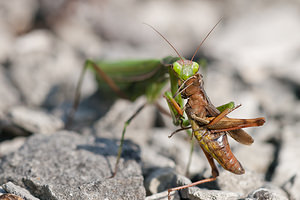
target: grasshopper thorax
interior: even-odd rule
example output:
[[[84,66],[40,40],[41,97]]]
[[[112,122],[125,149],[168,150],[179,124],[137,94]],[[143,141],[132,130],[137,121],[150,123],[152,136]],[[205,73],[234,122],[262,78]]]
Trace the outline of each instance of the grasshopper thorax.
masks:
[[[178,77],[182,80],[186,80],[194,75],[198,72],[199,68],[199,64],[196,62],[189,60],[179,60],[173,63],[173,69],[176,73]]]

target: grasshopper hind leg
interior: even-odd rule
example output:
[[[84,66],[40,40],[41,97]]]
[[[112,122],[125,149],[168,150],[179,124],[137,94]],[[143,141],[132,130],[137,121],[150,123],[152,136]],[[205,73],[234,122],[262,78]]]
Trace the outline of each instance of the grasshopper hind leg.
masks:
[[[175,187],[175,188],[168,189],[168,200],[172,199],[171,198],[171,194],[169,194],[173,191],[175,191],[187,188],[198,185],[210,182],[215,181],[219,174],[217,167],[214,162],[213,157],[209,154],[200,146],[202,149],[206,157],[207,158],[212,170],[212,177],[210,178],[203,179],[187,185]]]

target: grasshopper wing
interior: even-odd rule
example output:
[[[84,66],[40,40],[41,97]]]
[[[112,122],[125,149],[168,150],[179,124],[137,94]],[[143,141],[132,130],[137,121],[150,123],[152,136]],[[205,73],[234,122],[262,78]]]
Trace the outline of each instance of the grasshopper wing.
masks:
[[[238,142],[245,145],[251,145],[254,141],[253,139],[248,133],[241,129],[239,129],[235,130],[227,131],[232,138]]]

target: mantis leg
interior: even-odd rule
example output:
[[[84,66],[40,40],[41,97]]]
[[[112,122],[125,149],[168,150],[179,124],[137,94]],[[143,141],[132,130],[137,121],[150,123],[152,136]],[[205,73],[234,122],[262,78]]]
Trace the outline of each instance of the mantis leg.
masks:
[[[179,101],[179,103],[173,98],[171,94],[166,92],[164,97],[165,97],[169,106],[171,112],[172,118],[173,116],[173,121],[175,125],[180,125],[181,127],[182,128],[178,129],[172,133],[169,137],[169,138],[173,136],[175,134],[183,130],[186,130],[186,131],[191,138],[191,145],[190,152],[187,165],[186,168],[186,175],[190,174],[189,173],[189,169],[191,164],[192,156],[194,149],[194,140],[192,132],[189,130],[191,127],[189,121],[185,116],[184,113],[184,109],[182,109],[180,105],[181,105]]]
[[[113,178],[116,175],[118,167],[119,162],[121,157],[122,150],[124,142],[125,135],[127,126],[131,123],[131,122],[143,109],[147,104],[146,103],[142,105],[137,109],[137,110],[125,123],[123,129],[121,138],[120,143],[118,150],[118,153],[116,162],[114,171],[111,177],[109,178]]]
[[[190,184],[173,188],[169,189],[168,190],[168,200],[172,199],[171,198],[170,192],[175,191],[187,188],[201,184],[214,181],[216,180],[217,176],[219,176],[219,173],[217,168],[214,162],[213,157],[206,152],[201,146],[202,149],[204,153],[207,158],[212,170],[212,178],[207,178]]]
[[[87,67],[87,65],[85,65],[81,72],[79,80],[76,87],[74,99],[71,110],[68,115],[67,118],[65,125],[65,128],[68,128],[71,124],[74,117],[74,115],[77,110],[80,100],[81,95],[80,91],[82,84],[84,75],[86,71]]]
[[[123,98],[128,99],[128,98],[120,89],[112,79],[100,68],[97,64],[90,60],[87,60],[85,63],[84,67],[80,75],[79,80],[76,87],[74,99],[71,110],[68,115],[67,118],[65,126],[66,128],[70,126],[74,117],[75,112],[77,111],[80,100],[81,94],[81,88],[83,81],[84,76],[88,67],[92,67],[94,69],[98,76],[102,78],[108,85],[119,97]]]
[[[141,105],[137,110],[125,123],[123,129],[121,138],[119,147],[118,151],[117,160],[116,162],[114,171],[111,177],[112,178],[116,175],[118,167],[119,162],[121,157],[122,150],[124,142],[125,135],[127,127],[131,122],[143,109],[147,104],[146,102],[145,104]],[[158,105],[157,103],[156,105]],[[166,110],[165,112],[167,112]]]
[[[155,102],[155,105],[159,111],[163,114],[167,116],[172,117],[170,113],[167,111],[169,110],[167,110],[163,107],[157,102]]]
[[[194,139],[193,134],[191,131],[191,130],[185,130],[187,131],[190,136],[191,134],[191,144],[189,156],[186,168],[185,175],[188,176],[189,176],[190,170],[189,172],[190,168],[192,161],[192,156],[194,151],[195,143],[194,145],[194,141],[195,137]]]

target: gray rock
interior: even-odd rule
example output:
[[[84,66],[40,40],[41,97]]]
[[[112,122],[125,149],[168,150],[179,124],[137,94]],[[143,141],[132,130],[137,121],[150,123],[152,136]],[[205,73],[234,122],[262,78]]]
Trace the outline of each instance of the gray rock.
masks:
[[[235,200],[239,199],[239,195],[233,192],[222,191],[212,190],[201,189],[196,187],[191,187],[191,188],[184,190],[180,190],[181,195],[180,196],[178,191],[171,193],[171,200],[178,200],[184,198],[184,199],[197,200],[221,200],[226,199]],[[146,200],[159,200],[157,199],[163,200],[167,200],[167,191],[151,195],[146,197]]]
[[[146,103],[146,98],[142,97],[138,99],[133,103],[126,100],[120,99],[115,102],[107,113],[100,120],[95,123],[95,128],[96,132],[102,134],[98,136],[104,137],[113,138],[120,139],[123,129],[125,122],[137,111],[139,107]],[[151,106],[145,106],[143,110],[135,117],[127,127],[126,132],[126,138],[129,138],[135,140],[136,137],[138,137],[137,142],[146,140],[145,135],[139,131],[144,131],[149,129],[153,126],[155,118],[155,107],[150,105]],[[131,134],[132,131],[138,134]],[[103,130],[108,134],[104,134]],[[117,133],[113,136],[112,133]]]
[[[272,75],[275,75],[273,76],[282,80],[289,81],[291,85],[292,84],[295,84],[295,86],[299,85],[300,83],[299,79],[296,77],[299,77],[300,75],[300,71],[299,73],[298,67],[300,63],[300,61],[298,57],[297,57],[292,60],[294,62],[289,65],[285,66],[284,70],[277,68],[273,71]]]
[[[272,181],[278,185],[282,185],[286,182],[287,182],[299,173],[300,163],[299,159],[294,159],[299,157],[300,155],[299,147],[300,137],[298,133],[299,132],[300,124],[299,122],[298,122],[291,125],[288,125],[283,128],[281,132],[282,140],[282,141],[278,158],[278,164],[276,167]]]
[[[242,165],[244,167],[248,170],[255,172],[255,173],[266,174],[268,170],[270,165],[274,159],[274,153],[275,149],[273,145],[269,143],[257,141],[256,141],[250,146],[243,145],[239,145],[234,149],[234,153]]]
[[[292,88],[285,84],[273,78],[268,78],[270,79],[266,79],[263,83],[257,84],[255,88],[255,92],[260,100],[262,108],[263,107],[265,111],[265,112],[272,116],[275,115],[281,115],[284,113],[293,113],[295,108],[295,104],[297,100],[295,96],[291,90]],[[273,100],[276,99],[276,101]]]
[[[255,93],[254,87],[253,83],[245,83],[245,80],[241,79],[241,73],[233,67],[225,63],[221,62],[216,62],[208,67],[208,71],[204,73],[204,87],[208,96],[213,104],[216,106],[222,105],[232,101],[237,105],[241,104],[242,106],[229,114],[228,116],[234,118],[254,118],[262,116],[260,109],[259,111],[259,106],[261,102],[260,96]]]
[[[107,198],[118,199],[122,198],[127,199],[143,199],[145,196],[145,191],[143,185],[143,178],[141,175],[141,169],[137,162],[133,158],[138,160],[137,147],[126,145],[125,154],[130,156],[125,159],[121,159],[119,167],[120,169],[115,178],[108,179],[111,175],[115,161],[114,155],[117,153],[117,146],[115,142],[108,139],[77,135],[75,132],[59,132],[54,135],[36,135],[31,137],[20,150],[3,158],[0,164],[0,184],[6,183],[9,180],[22,187],[26,187],[31,194],[38,198],[43,199],[103,199]]]
[[[181,172],[184,172],[190,148],[188,141],[183,141],[181,137],[174,136],[171,140],[167,136],[174,130],[163,128],[159,128],[153,129],[156,108],[152,105],[145,107],[136,117],[127,128],[126,131],[125,139],[130,139],[139,145],[142,150],[143,171],[145,175],[154,168],[163,168],[167,167],[176,168]],[[118,100],[111,108],[108,113],[95,124],[96,135],[103,137],[112,138],[120,140],[125,121],[146,101],[144,98],[140,98],[133,104],[124,100]],[[195,162],[199,160],[195,158]],[[202,166],[200,161],[200,166]],[[175,165],[174,159],[176,163]]]
[[[105,53],[105,44],[93,29],[84,25],[78,21],[77,21],[73,19],[67,18],[61,23],[57,24],[53,27],[55,32],[57,33],[60,38],[66,42],[73,48],[77,51],[84,55],[87,58],[99,58],[99,55],[101,55]],[[59,22],[62,22],[61,18]],[[71,31],[74,34],[70,34]]]
[[[6,192],[0,185],[0,194],[2,194],[6,193]]]
[[[18,186],[11,182],[9,182],[7,183],[2,185],[2,186],[7,193],[11,193],[19,196],[26,200],[39,200],[39,199],[31,195],[28,190],[25,189],[19,186]]]
[[[236,200],[240,197],[238,193],[231,192],[227,191],[211,190],[201,189],[194,187],[190,188],[189,187],[189,192],[187,196],[184,198],[187,198],[191,200],[223,200],[225,199]]]
[[[175,163],[176,171],[181,174],[185,174],[186,172],[191,149],[191,145],[190,138],[185,131],[179,133],[174,135],[173,137],[169,138],[168,137],[172,132],[179,127],[171,129],[154,129],[149,136],[148,140],[148,144],[152,144],[147,149],[151,150],[156,152],[154,153],[165,157],[173,162],[169,162],[159,163],[154,160],[156,159],[151,159],[151,155],[146,152],[142,152],[143,160],[147,161],[147,166],[160,167],[158,166],[165,167],[172,167],[174,161]],[[194,152],[193,152],[191,165],[189,171],[190,174],[193,175],[202,171],[209,166],[204,155],[197,142],[193,144],[195,145]],[[160,165],[165,163],[165,166]]]
[[[295,175],[288,179],[282,186],[282,187],[284,190],[288,195],[289,199],[299,199],[300,197],[299,191],[300,185],[300,173],[298,172],[296,172]]]
[[[177,41],[176,47],[183,52],[188,51],[194,51],[190,47],[196,48],[195,41],[200,41],[202,36],[207,33],[212,24],[218,20],[218,9],[212,2],[205,2],[199,6],[199,12],[193,12],[193,8],[199,5],[198,2],[186,2],[183,4],[164,2],[157,4],[154,2],[149,1],[137,3],[137,0],[130,0],[127,7],[117,1],[104,2],[92,2],[83,5],[85,9],[81,9],[78,3],[76,7],[73,3],[66,6],[63,13],[64,18],[60,19],[59,23],[60,27],[56,28],[61,35],[62,30],[58,29],[62,26],[75,26],[75,28],[87,29],[91,29],[104,38],[106,43],[100,43],[104,49],[102,57],[111,58],[121,57],[126,58],[130,57],[134,58],[141,57],[159,57],[166,53],[175,55],[168,45],[163,44],[161,38],[155,35],[154,31],[142,24],[141,21],[146,22],[158,28],[163,34],[167,34],[167,38],[171,41]],[[173,31],[174,26],[168,22],[176,22],[181,21],[182,27]],[[182,18],[178,16],[178,12],[189,13],[189,18]],[[192,19],[198,19],[198,23],[202,24],[202,26],[195,26]],[[172,10],[165,9],[167,5],[171,5]],[[90,40],[83,38],[82,40],[90,44]],[[159,15],[165,15],[166,17],[163,21]],[[66,33],[64,37],[74,37]],[[177,39],[184,36],[185,41]],[[132,12],[132,10],[137,10],[143,12]],[[153,10],[156,10],[157,14],[153,15]],[[191,37],[186,37],[188,32]],[[73,12],[65,12],[70,9]],[[103,13],[98,11],[103,9]],[[118,9],[118,13],[113,12]],[[74,31],[74,28],[69,29]]]
[[[7,24],[6,24],[0,20],[0,28],[1,26],[0,35],[0,41],[1,45],[0,50],[0,62],[2,63],[6,62],[12,50],[13,43],[14,39],[14,37],[9,29]],[[1,19],[3,19],[2,17]]]
[[[176,167],[176,163],[170,158],[167,156],[163,155],[159,152],[154,150],[153,152],[153,147],[145,146],[142,147],[142,155],[143,173],[145,174],[146,178],[153,169],[154,168],[170,168],[174,169]]]
[[[184,176],[178,174],[174,174],[172,180],[171,184],[169,189],[175,187],[187,185],[187,184],[191,184],[192,183],[191,180],[190,180]],[[172,196],[176,197],[177,193],[180,193],[180,196],[184,197],[182,198],[187,198],[188,195],[190,190],[189,189],[191,188],[187,188],[185,189],[179,190],[171,192],[170,195],[171,196]]]
[[[290,199],[299,199],[300,197],[299,193],[300,183],[300,173],[298,172],[296,172],[294,176],[290,177],[282,186],[282,187],[284,190],[288,195]]]
[[[16,138],[9,140],[4,141],[0,143],[0,155],[3,156],[8,154],[14,152],[22,146],[26,140],[26,138],[24,137],[16,137]]]
[[[230,114],[230,117],[247,118],[267,116],[267,123],[261,128],[248,130],[255,140],[254,146],[246,147],[231,141],[233,151],[246,169],[246,176],[231,175],[217,178],[222,191],[207,191],[197,192],[198,188],[191,188],[180,192],[187,198],[218,198],[222,197],[243,198],[255,190],[257,194],[274,194],[275,190],[265,187],[264,181],[255,174],[247,175],[250,170],[261,173],[275,184],[284,188],[290,198],[300,199],[297,191],[299,187],[298,173],[299,167],[298,157],[300,104],[299,99],[299,19],[298,8],[300,4],[296,1],[290,1],[286,4],[281,1],[228,1],[192,1],[188,2],[174,1],[161,2],[130,0],[126,5],[117,1],[93,1],[85,2],[65,0],[48,1],[26,0],[22,1],[0,2],[0,98],[0,129],[7,118],[5,111],[20,103],[38,107],[42,106],[58,116],[62,116],[65,108],[74,97],[74,88],[86,57],[101,59],[106,58],[159,58],[176,53],[153,31],[139,22],[143,21],[154,26],[186,57],[190,58],[201,39],[222,15],[224,19],[205,42],[198,55],[209,57],[205,83],[207,94],[216,106],[232,101],[243,106]],[[6,173],[1,173],[2,179],[6,181],[13,176],[22,184],[27,186],[44,198],[69,199],[87,198],[82,191],[90,198],[106,197],[104,193],[109,194],[110,198],[115,198],[116,190],[124,192],[126,198],[142,189],[140,171],[127,166],[136,164],[129,156],[136,157],[130,153],[134,145],[127,140],[124,155],[120,167],[126,167],[115,179],[103,179],[111,174],[117,147],[124,123],[144,99],[132,103],[119,101],[112,108],[108,114],[93,126],[96,117],[102,116],[109,108],[100,93],[101,100],[96,102],[97,106],[89,110],[83,108],[77,113],[75,122],[79,129],[96,135],[102,138],[98,143],[81,136],[61,133],[57,135],[33,137],[23,148],[13,155],[8,155],[1,160],[1,166],[12,176],[5,179]],[[184,174],[190,148],[185,132],[168,139],[168,135],[175,130],[169,118],[165,118],[170,129],[153,129],[156,117],[154,107],[147,107],[128,127],[126,136],[141,146],[144,173],[147,178],[154,169],[167,167],[176,169],[179,173]],[[211,176],[209,166],[201,150],[197,148],[192,164],[191,174],[207,171],[206,177]],[[85,102],[90,105],[88,100],[96,87],[91,72],[84,80],[82,95]],[[40,116],[33,114],[23,126],[35,132],[42,128],[35,123]],[[57,126],[48,122],[44,125],[49,133],[57,130]],[[90,145],[89,148],[75,148],[81,144]],[[6,143],[5,148],[13,151],[17,151]],[[278,142],[273,146],[266,142],[271,140]],[[143,199],[144,192],[140,196],[130,198]],[[138,174],[136,179],[131,178],[131,174]],[[89,121],[89,125],[76,122]],[[177,13],[186,13],[185,18]],[[27,157],[21,151],[29,152]],[[55,178],[43,179],[49,175]],[[205,193],[205,197],[196,197]],[[246,198],[254,199],[253,195]],[[45,30],[38,29],[46,26]],[[74,166],[79,166],[76,171]]]
[[[266,67],[266,72],[270,73],[271,72],[270,68],[278,68],[281,72],[283,66],[288,66],[300,60],[291,55],[296,55],[299,47],[300,36],[294,32],[300,29],[299,28],[297,18],[299,17],[297,8],[299,3],[291,4],[284,4],[280,1],[274,2],[267,7],[260,1],[256,1],[249,4],[236,1],[231,1],[230,8],[226,9],[227,17],[226,24],[224,23],[221,31],[216,31],[213,40],[210,41],[211,46],[207,47],[211,53],[212,56],[216,57],[224,62],[229,62],[242,69],[252,81],[265,80],[265,76],[260,72],[262,68]],[[242,12],[245,8],[249,12]],[[258,70],[253,70],[255,68]]]
[[[9,2],[5,1],[0,1],[0,6],[2,11],[0,15],[0,21],[4,21],[2,23],[8,24],[7,25],[9,30],[14,34],[19,34],[27,31],[32,27],[32,23],[34,19],[36,12],[38,8],[38,1],[36,0],[26,0],[21,2],[17,0],[14,0]]]
[[[191,181],[185,177],[180,175],[176,174],[173,169],[169,168],[164,168],[156,170],[155,170],[149,175],[145,181],[145,187],[147,191],[147,193],[153,194],[158,193],[171,188],[171,187],[175,187],[179,185],[183,184],[183,185],[191,183]]]
[[[251,199],[260,199],[265,200],[263,199],[270,200],[288,200],[288,199],[285,194],[279,194],[275,191],[272,190],[268,188],[260,188],[256,190],[249,194],[248,198],[246,198],[246,200]],[[282,191],[280,192],[282,193]]]
[[[15,105],[19,103],[20,103],[20,96],[17,90],[12,84],[7,76],[8,72],[1,64],[0,66],[0,94],[1,98],[0,105],[0,110],[5,110],[11,106]]]
[[[230,172],[223,170],[220,172],[220,176],[217,179],[218,186],[219,186],[221,190],[234,192],[240,195],[241,196],[247,196],[248,193],[261,186],[264,184],[263,177],[262,175],[251,171],[246,168],[245,170],[245,174],[241,175],[236,175]]]
[[[168,192],[166,191],[163,192],[154,194],[150,196],[148,196],[144,199],[147,200],[168,200]],[[178,192],[174,192],[176,193],[172,194],[171,199],[172,200],[181,200],[180,196]]]
[[[53,133],[58,130],[62,128],[64,124],[62,120],[40,109],[33,109],[26,107],[14,107],[8,112],[8,116],[12,124],[13,124],[24,129],[29,132],[34,133],[39,133],[46,134]]]
[[[254,145],[256,142],[261,143],[265,143],[270,140],[275,139],[279,141],[282,136],[281,135],[281,122],[275,119],[269,118],[266,115],[266,122],[263,127],[259,128],[256,128],[254,133],[253,134],[251,133],[255,141],[254,140]],[[250,148],[252,146],[251,144]]]
[[[176,174],[172,169],[165,168],[167,169],[156,170],[146,179],[145,184],[146,189],[150,193],[161,192],[159,191],[169,189],[175,187],[187,185],[193,183],[189,179],[181,175]],[[179,193],[181,198],[188,199],[200,200],[213,199],[238,199],[240,196],[240,194],[234,192],[213,190],[201,189],[195,186],[196,187],[191,187],[171,192],[171,199],[177,199]],[[159,193],[158,197],[162,199],[167,199],[167,191]],[[153,195],[148,198],[151,199],[155,199],[156,195]]]
[[[21,92],[24,102],[30,105],[43,105],[51,108],[56,107],[63,103],[68,99],[73,99],[74,95],[74,86],[72,84],[77,82],[80,73],[83,66],[84,60],[81,60],[69,46],[48,31],[44,30],[35,30],[19,37],[15,42],[14,47],[11,57],[11,64],[10,71],[12,79],[16,86]],[[86,79],[82,89],[82,95],[93,92],[95,88],[93,84],[89,85],[85,83],[91,83],[91,79]]]

